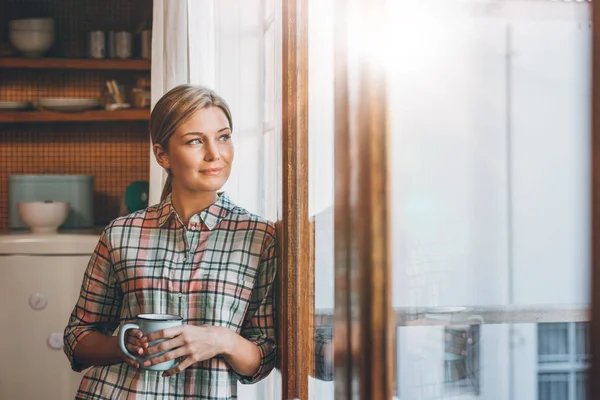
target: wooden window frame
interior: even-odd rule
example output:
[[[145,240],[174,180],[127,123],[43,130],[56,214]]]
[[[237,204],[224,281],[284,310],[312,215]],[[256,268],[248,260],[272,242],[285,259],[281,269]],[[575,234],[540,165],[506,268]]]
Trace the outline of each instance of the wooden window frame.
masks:
[[[592,102],[591,113],[592,121],[591,144],[591,182],[592,186],[591,195],[592,218],[591,225],[591,247],[592,251],[591,264],[591,271],[592,275],[590,336],[591,364],[588,377],[589,399],[600,398],[600,350],[600,6],[596,1],[590,4],[592,11]]]
[[[390,218],[387,150],[388,146],[387,107],[384,72],[379,65],[363,61],[349,63],[347,51],[348,26],[336,20],[335,35],[335,135],[336,141],[335,164],[336,171],[335,206],[335,314],[334,318],[335,390],[336,398],[390,399],[393,393],[395,352],[394,333],[395,324],[391,304]],[[308,378],[314,366],[314,225],[309,221],[308,140],[308,0],[282,0],[282,193],[278,231],[280,272],[278,290],[279,365],[282,371],[282,399],[308,399]],[[367,10],[382,10],[383,0],[357,0],[361,8]],[[334,13],[343,23],[347,20],[346,0],[337,0]],[[364,32],[370,25],[366,24],[350,28]]]
[[[278,305],[280,305],[278,314],[279,342],[278,362],[282,372],[282,399],[308,399],[308,376],[314,358],[313,325],[314,314],[313,279],[314,270],[311,260],[311,250],[313,246],[308,209],[308,22],[308,0],[282,0],[282,181],[281,216],[278,228],[279,266]]]
[[[378,400],[389,400],[393,396],[395,352],[394,334],[395,326],[391,300],[390,195],[389,183],[387,101],[385,69],[382,65],[357,49],[348,49],[348,37],[372,37],[370,29],[380,23],[385,4],[384,0],[356,0],[351,2],[340,0],[335,3],[335,140],[335,169],[336,173],[335,212],[335,291],[334,332],[335,398],[354,398]],[[348,23],[352,12],[360,16],[360,20],[352,24]]]

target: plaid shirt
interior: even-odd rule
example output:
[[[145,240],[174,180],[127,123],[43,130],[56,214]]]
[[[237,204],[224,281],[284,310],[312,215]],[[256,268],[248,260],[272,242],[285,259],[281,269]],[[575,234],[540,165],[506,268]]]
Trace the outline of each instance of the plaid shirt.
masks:
[[[181,315],[185,324],[225,326],[256,344],[262,353],[260,367],[253,377],[238,376],[221,356],[191,365],[181,373],[165,378],[158,372],[134,368],[124,363],[93,367],[85,372],[76,399],[149,399],[162,398],[229,399],[237,397],[236,382],[251,383],[264,378],[274,367],[276,350],[274,324],[273,295],[276,266],[275,230],[273,224],[233,204],[225,194],[221,194],[216,202],[191,218],[188,227],[184,226],[173,207],[169,197],[159,204],[115,220],[104,230],[85,273],[79,298],[64,333],[65,352],[75,371],[84,369],[74,357],[75,348],[86,335],[95,331],[109,335],[117,333],[120,326],[134,321],[138,313],[167,313]]]

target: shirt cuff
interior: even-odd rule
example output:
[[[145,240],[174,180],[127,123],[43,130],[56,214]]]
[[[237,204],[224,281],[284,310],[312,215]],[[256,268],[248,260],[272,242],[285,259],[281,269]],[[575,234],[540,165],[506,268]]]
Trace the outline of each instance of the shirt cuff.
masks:
[[[258,370],[251,376],[243,376],[236,373],[238,380],[244,384],[250,384],[258,382],[268,376],[269,374],[275,366],[276,356],[276,345],[267,339],[263,337],[256,340],[250,339],[259,349],[261,356],[261,361]]]
[[[75,349],[81,340],[93,331],[92,329],[87,329],[77,333],[75,332],[68,333],[64,335],[64,344],[63,349],[70,363],[72,370],[76,372],[80,372],[89,367],[89,366],[82,364],[75,359],[74,355]]]

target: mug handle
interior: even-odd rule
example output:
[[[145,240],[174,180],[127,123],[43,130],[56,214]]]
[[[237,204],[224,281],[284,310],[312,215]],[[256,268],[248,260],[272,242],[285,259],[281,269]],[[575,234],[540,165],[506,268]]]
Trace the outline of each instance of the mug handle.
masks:
[[[139,331],[140,327],[136,324],[126,324],[121,327],[119,334],[119,346],[123,353],[128,357],[136,361],[137,361],[137,359],[134,355],[129,352],[125,345],[125,334],[127,330],[134,329],[138,329]]]

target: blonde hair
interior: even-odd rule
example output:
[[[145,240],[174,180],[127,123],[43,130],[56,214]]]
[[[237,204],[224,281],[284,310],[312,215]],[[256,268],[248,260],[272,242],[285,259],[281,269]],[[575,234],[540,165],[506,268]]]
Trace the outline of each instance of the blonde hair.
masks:
[[[212,107],[219,107],[225,114],[233,131],[232,119],[230,110],[225,100],[212,90],[203,86],[187,84],[183,84],[175,87],[168,92],[157,102],[152,111],[150,119],[150,129],[151,139],[153,144],[160,144],[166,152],[168,149],[168,143],[170,138],[178,128],[188,120],[194,113],[200,109]],[[171,171],[167,169],[168,175],[161,196],[161,202],[172,192],[172,178]]]

